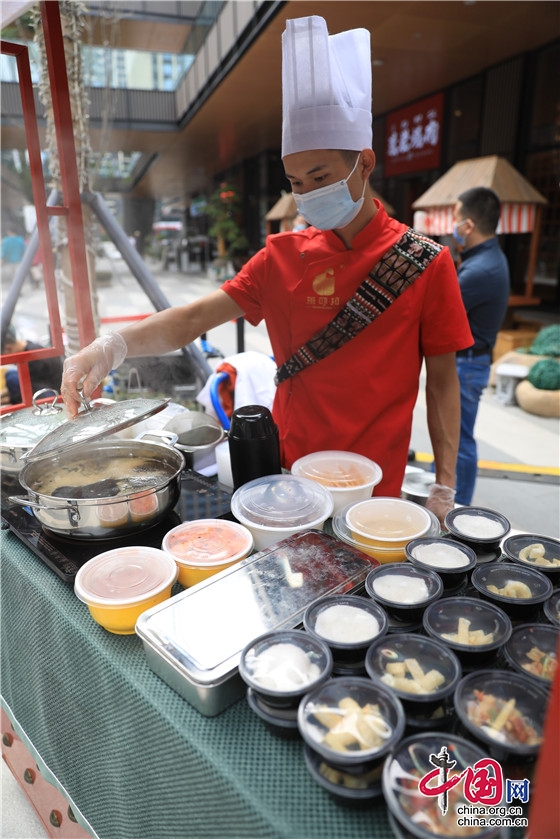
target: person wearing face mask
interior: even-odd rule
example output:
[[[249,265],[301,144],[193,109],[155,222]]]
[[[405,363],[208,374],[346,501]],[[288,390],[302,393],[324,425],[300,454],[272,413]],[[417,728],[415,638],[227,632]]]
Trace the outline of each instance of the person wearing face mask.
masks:
[[[427,505],[441,520],[453,505],[460,408],[455,351],[473,344],[450,252],[389,217],[380,203],[374,199],[369,182],[375,163],[372,140],[370,32],[360,29],[329,35],[324,18],[313,16],[287,21],[282,43],[282,79],[283,97],[282,160],[298,210],[308,224],[306,229],[269,236],[263,249],[250,259],[236,276],[218,290],[189,305],[160,312],[119,332],[104,336],[66,362],[62,390],[69,414],[75,414],[81,402],[75,387],[85,375],[84,392],[87,397],[103,377],[127,356],[168,352],[196,339],[200,333],[244,315],[252,325],[265,319],[278,370],[273,412],[280,434],[282,465],[288,470],[296,459],[313,451],[337,449],[363,454],[381,465],[383,478],[375,494],[400,497],[408,455],[413,413],[423,360],[427,369],[426,402],[437,477]]]
[[[462,248],[460,265],[458,271],[459,284],[474,341],[471,347],[457,352],[456,361],[461,393],[461,429],[457,465],[456,502],[467,506],[471,503],[476,483],[478,456],[474,428],[481,395],[489,380],[493,348],[506,314],[510,292],[510,276],[507,260],[499,245],[496,233],[500,217],[500,200],[493,190],[483,187],[475,187],[462,193],[455,204],[453,236]]]

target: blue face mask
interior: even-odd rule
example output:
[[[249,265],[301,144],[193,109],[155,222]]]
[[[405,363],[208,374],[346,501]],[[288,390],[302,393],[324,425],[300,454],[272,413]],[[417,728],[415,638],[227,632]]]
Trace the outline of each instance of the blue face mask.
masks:
[[[468,219],[465,219],[460,222],[455,224],[453,228],[452,235],[459,245],[464,246],[466,245],[466,237],[458,233],[458,228],[465,223]]]
[[[293,193],[298,212],[303,216],[310,225],[322,230],[327,230],[345,227],[355,218],[363,205],[366,183],[365,181],[361,198],[356,201],[352,199],[347,183],[357,167],[360,158],[359,154],[356,163],[347,178],[337,182],[301,195]]]

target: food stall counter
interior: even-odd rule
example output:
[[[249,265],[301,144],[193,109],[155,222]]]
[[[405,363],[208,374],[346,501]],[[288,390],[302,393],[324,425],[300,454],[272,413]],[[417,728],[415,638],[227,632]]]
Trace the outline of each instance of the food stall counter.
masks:
[[[72,586],[58,577],[11,531],[1,532],[2,568],[1,678],[3,706],[14,725],[72,802],[77,820],[101,839],[174,839],[262,839],[362,839],[393,837],[382,798],[365,810],[340,806],[313,780],[306,768],[302,740],[278,738],[257,718],[243,698],[217,717],[204,717],[151,671],[139,637],[112,635],[93,622],[86,606],[76,598]]]

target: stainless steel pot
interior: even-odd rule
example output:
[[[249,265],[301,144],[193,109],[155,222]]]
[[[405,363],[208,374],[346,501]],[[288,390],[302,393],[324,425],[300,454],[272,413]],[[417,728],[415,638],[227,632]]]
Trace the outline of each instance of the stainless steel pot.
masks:
[[[407,466],[401,490],[401,497],[425,507],[429,494],[430,490],[435,481],[435,474],[418,467]]]
[[[10,497],[13,503],[31,507],[36,517],[46,529],[58,535],[75,539],[103,539],[119,537],[138,532],[157,523],[174,507],[180,495],[180,475],[185,466],[183,454],[173,447],[160,443],[138,440],[128,441],[103,439],[85,444],[76,449],[41,458],[25,465],[19,476],[20,483],[29,495]]]

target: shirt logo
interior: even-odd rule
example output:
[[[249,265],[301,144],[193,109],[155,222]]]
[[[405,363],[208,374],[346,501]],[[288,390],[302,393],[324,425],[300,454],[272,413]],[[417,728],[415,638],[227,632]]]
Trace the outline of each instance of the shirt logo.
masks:
[[[320,297],[327,297],[334,294],[335,286],[335,278],[334,269],[331,268],[313,278],[312,286],[314,293]]]

